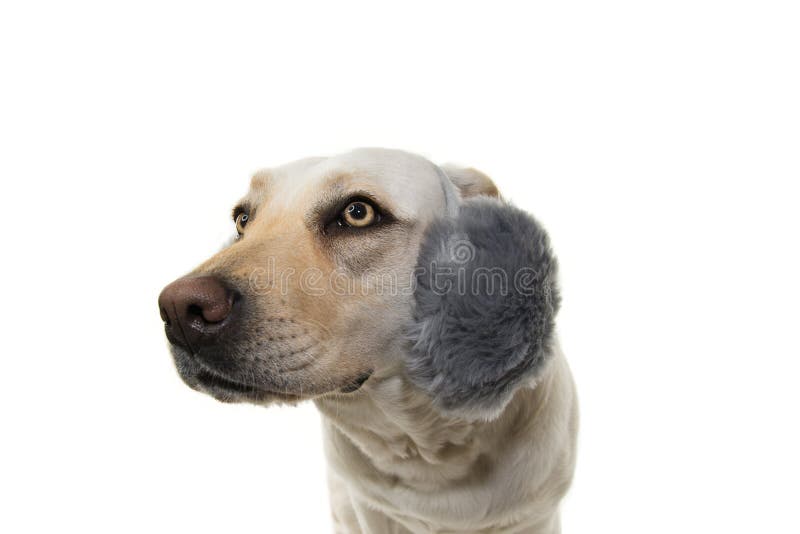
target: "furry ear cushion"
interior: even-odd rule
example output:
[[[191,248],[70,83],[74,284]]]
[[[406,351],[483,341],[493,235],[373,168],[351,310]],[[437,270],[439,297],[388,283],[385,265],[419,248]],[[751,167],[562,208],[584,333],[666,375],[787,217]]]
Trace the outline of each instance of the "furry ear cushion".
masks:
[[[481,197],[463,202],[455,217],[446,217],[432,223],[421,246],[416,273],[413,322],[409,330],[410,347],[406,369],[412,382],[431,396],[436,406],[445,413],[470,419],[491,419],[498,415],[510,400],[517,386],[534,380],[551,353],[555,317],[560,301],[556,284],[557,264],[544,229],[530,215],[502,201]]]

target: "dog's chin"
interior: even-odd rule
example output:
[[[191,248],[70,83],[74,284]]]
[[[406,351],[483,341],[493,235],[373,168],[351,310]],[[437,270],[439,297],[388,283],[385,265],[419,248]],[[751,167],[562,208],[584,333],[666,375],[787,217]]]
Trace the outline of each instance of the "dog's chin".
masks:
[[[270,385],[242,381],[225,373],[202,364],[195,356],[178,347],[172,345],[171,349],[179,376],[190,388],[209,395],[220,402],[229,403],[248,403],[261,405],[280,404],[289,404],[293,405],[305,400],[332,393],[352,393],[358,390],[369,377],[371,373],[366,373],[330,391],[312,392],[307,386],[304,390],[298,387],[296,392],[291,388],[280,388]]]
[[[300,395],[288,392],[281,392],[269,390],[259,386],[241,383],[223,376],[205,371],[201,371],[194,376],[190,387],[207,394],[221,402],[230,403],[249,403],[265,405],[275,403],[294,404],[308,398]]]

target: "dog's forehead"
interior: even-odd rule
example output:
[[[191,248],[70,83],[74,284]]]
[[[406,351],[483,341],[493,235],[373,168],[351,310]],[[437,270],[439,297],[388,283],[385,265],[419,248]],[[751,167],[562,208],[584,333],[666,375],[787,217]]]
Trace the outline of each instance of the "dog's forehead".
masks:
[[[275,207],[300,207],[313,205],[319,199],[335,193],[346,195],[352,193],[372,195],[399,217],[411,219],[426,219],[442,212],[446,203],[445,187],[453,187],[438,168],[425,158],[398,150],[380,149],[359,149],[336,157],[303,159],[278,167],[260,171],[253,176],[247,200],[255,204],[264,204]]]

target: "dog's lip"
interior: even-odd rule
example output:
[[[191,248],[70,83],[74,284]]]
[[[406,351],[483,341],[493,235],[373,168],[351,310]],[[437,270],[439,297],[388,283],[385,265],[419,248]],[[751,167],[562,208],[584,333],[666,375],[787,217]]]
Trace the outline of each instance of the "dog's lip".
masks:
[[[227,393],[231,393],[248,397],[259,398],[270,396],[280,398],[286,400],[300,400],[301,396],[290,393],[274,391],[258,386],[242,383],[205,370],[201,370],[195,376],[196,380],[202,387],[222,390]]]
[[[338,390],[342,393],[353,393],[359,390],[364,384],[372,375],[373,371],[370,370],[360,375],[349,384],[346,385]]]

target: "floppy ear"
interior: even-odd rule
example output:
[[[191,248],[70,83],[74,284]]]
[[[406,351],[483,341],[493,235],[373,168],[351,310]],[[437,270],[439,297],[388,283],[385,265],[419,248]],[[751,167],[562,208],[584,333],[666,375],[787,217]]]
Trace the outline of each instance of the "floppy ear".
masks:
[[[532,384],[550,355],[559,296],[556,284],[557,264],[550,247],[548,236],[539,224],[528,214],[499,200],[483,197],[467,201],[461,205],[455,217],[442,218],[431,225],[422,244],[418,261],[413,322],[409,329],[410,347],[406,369],[411,381],[430,395],[438,408],[444,412],[469,419],[492,419],[502,411],[519,385]]]
[[[446,164],[441,167],[459,191],[462,198],[468,198],[480,195],[495,197],[500,197],[498,189],[491,179],[485,174],[473,168],[463,168],[450,164]]]

